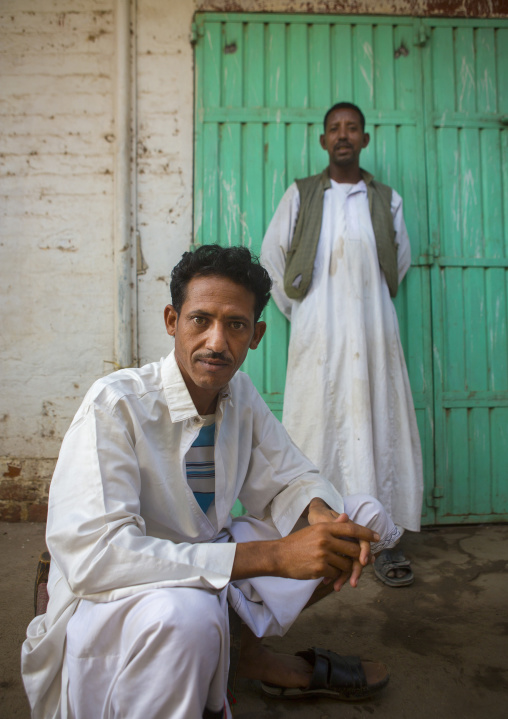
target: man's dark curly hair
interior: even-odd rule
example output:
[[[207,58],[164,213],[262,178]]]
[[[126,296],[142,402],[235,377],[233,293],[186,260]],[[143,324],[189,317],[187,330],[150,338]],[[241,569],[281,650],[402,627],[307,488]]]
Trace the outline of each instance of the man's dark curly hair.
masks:
[[[326,113],[324,117],[324,132],[326,133],[328,119],[331,113],[337,110],[347,109],[355,111],[359,117],[363,133],[365,130],[365,123],[366,125],[365,117],[361,109],[356,105],[352,103],[348,102],[339,102],[332,106]]]
[[[172,269],[170,289],[174,308],[179,316],[186,297],[187,286],[191,279],[198,276],[223,276],[251,291],[255,297],[255,323],[259,320],[262,312],[269,300],[272,283],[268,273],[255,256],[245,247],[222,247],[216,244],[199,246],[195,251],[184,252],[181,261]]]

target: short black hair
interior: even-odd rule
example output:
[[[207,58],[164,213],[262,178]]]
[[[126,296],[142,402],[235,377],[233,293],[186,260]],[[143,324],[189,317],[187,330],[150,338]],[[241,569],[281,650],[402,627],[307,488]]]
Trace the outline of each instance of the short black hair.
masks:
[[[359,116],[362,127],[362,131],[364,132],[366,123],[364,114],[358,106],[352,103],[348,102],[339,102],[331,107],[327,112],[324,117],[324,132],[326,133],[327,120],[330,114],[336,110],[347,109],[355,111]]]
[[[272,283],[269,275],[265,268],[259,263],[259,259],[246,248],[237,246],[225,247],[215,244],[201,246],[193,251],[185,252],[179,262],[172,270],[170,288],[173,306],[179,316],[186,297],[187,286],[194,277],[203,276],[221,276],[227,278],[251,291],[255,297],[254,316],[257,323],[270,297]]]

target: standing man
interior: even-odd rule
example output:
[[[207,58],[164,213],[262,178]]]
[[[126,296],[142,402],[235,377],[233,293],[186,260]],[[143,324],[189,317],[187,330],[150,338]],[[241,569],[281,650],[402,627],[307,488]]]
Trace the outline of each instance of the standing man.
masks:
[[[296,657],[273,654],[256,638],[285,632],[306,605],[348,581],[355,587],[371,551],[390,544],[395,527],[377,501],[368,497],[343,498],[296,448],[254,388],[248,376],[238,370],[250,349],[255,351],[266,329],[259,317],[270,295],[270,277],[245,248],[205,246],[185,255],[171,273],[172,303],[164,311],[166,330],[175,340],[175,349],[167,358],[140,368],[123,369],[97,381],[88,392],[65,437],[50,489],[47,542],[52,558],[48,586],[48,611],[31,622],[21,656],[23,676],[34,719],[220,719],[231,714],[225,700],[229,658],[228,603],[247,625],[238,669],[246,676],[268,682],[267,692],[279,696],[324,694],[342,699],[369,697],[388,683],[385,666],[316,649]],[[238,497],[250,514],[233,520],[230,512]],[[302,529],[292,531],[301,518]]]
[[[285,193],[264,238],[261,257],[274,282],[272,294],[280,310],[292,322],[283,413],[283,423],[294,441],[343,495],[365,492],[378,498],[401,530],[419,531],[423,486],[421,449],[409,382],[400,339],[395,309],[391,300],[410,265],[410,246],[402,212],[402,198],[392,189],[380,183],[360,167],[360,153],[370,143],[361,109],[346,101],[333,106],[325,115],[321,146],[329,154],[329,165],[321,174],[295,181]],[[375,562],[375,574],[389,586],[404,586],[414,582],[410,565],[400,549],[383,551]],[[301,422],[303,414],[313,420]]]

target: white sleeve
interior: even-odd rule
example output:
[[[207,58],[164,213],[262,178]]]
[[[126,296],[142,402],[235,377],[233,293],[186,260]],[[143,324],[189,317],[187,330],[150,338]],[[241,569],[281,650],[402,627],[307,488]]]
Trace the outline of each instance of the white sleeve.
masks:
[[[411,264],[411,250],[410,243],[403,215],[403,211],[402,207],[403,203],[402,199],[396,191],[392,190],[391,212],[392,212],[395,234],[395,241],[398,246],[397,263],[398,261],[398,281],[400,285]]]
[[[239,495],[241,502],[252,516],[261,519],[269,515],[282,536],[289,534],[312,499],[319,497],[339,514],[344,511],[342,497],[329,481],[319,474],[318,470],[293,442],[282,424],[276,419],[257,392],[251,401],[255,418],[252,450],[247,477]]]
[[[234,544],[223,543],[192,543],[148,536],[142,513],[142,480],[130,425],[133,421],[116,408],[104,407],[91,403],[83,412],[79,412],[64,439],[51,486],[47,530],[47,545],[52,557],[75,596],[96,601],[110,601],[149,589],[178,586],[221,589],[229,582],[235,552]]]
[[[290,249],[297,221],[300,203],[300,197],[296,183],[293,183],[284,194],[266,232],[261,249],[261,262],[269,273],[273,281],[272,296],[280,311],[290,320],[293,300],[289,299],[284,290],[284,275],[288,250]]]

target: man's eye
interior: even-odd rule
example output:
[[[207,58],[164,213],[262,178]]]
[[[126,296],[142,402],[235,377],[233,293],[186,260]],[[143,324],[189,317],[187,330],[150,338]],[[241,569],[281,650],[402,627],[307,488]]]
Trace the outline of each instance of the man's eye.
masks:
[[[193,320],[194,323],[200,326],[204,325],[206,321],[204,317],[194,317]]]
[[[243,323],[239,321],[235,321],[231,323],[232,328],[236,330],[242,329],[244,327],[244,323]]]

